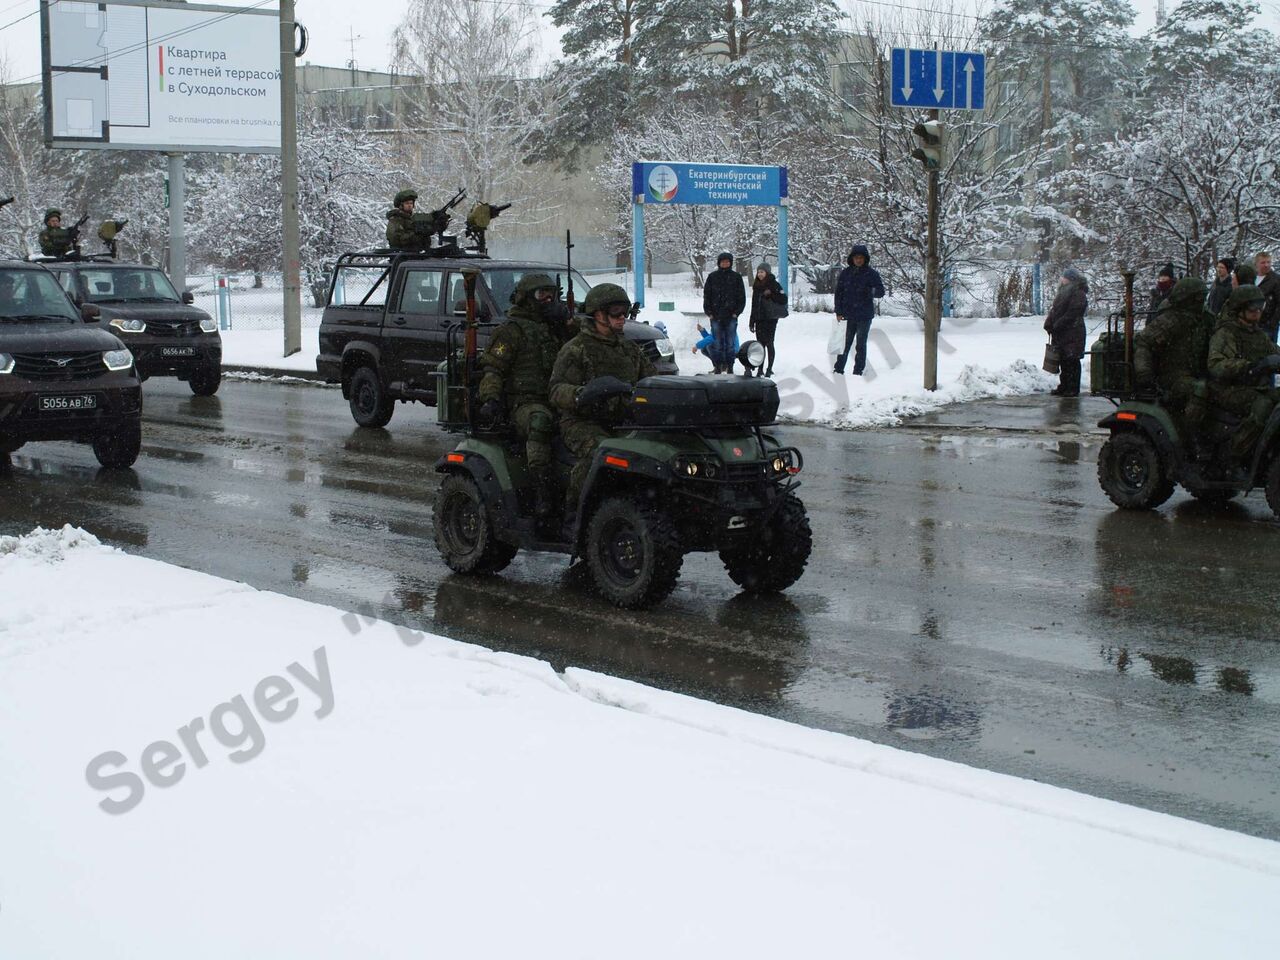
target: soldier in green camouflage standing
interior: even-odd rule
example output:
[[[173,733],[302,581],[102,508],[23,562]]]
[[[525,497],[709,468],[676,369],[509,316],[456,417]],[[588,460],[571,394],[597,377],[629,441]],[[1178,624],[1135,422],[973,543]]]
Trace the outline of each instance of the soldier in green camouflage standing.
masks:
[[[1241,286],[1232,292],[1224,309],[1225,316],[1210,340],[1208,359],[1211,396],[1216,404],[1245,418],[1231,440],[1230,453],[1236,464],[1243,465],[1252,452],[1280,395],[1272,385],[1273,374],[1280,370],[1280,356],[1269,336],[1259,325],[1266,296],[1254,286]]]
[[[75,240],[75,231],[61,227],[61,211],[55,208],[51,208],[46,211],[44,219],[45,228],[39,233],[39,241],[42,254],[46,256],[65,256],[74,250]]]
[[[656,374],[656,370],[637,344],[625,338],[623,333],[631,305],[625,290],[614,284],[606,283],[593,287],[586,296],[583,307],[585,313],[580,332],[559,351],[551,377],[550,398],[553,407],[561,413],[561,434],[566,446],[577,459],[571,475],[566,503],[569,514],[575,512],[591,463],[591,454],[603,439],[612,434],[611,426],[621,419],[622,409],[618,388]]]
[[[387,222],[386,237],[388,247],[398,250],[420,250],[423,242],[414,229],[413,217],[418,194],[409,188],[396,193],[393,202],[393,208],[386,213]]]
[[[555,419],[547,399],[550,377],[562,341],[556,328],[563,325],[562,314],[556,310],[556,283],[549,275],[534,273],[522,277],[512,295],[513,305],[508,313],[509,320],[495,331],[479,362],[484,372],[478,391],[482,416],[492,423],[508,418],[525,443],[526,461],[536,488],[536,514],[542,519],[555,512],[554,482],[551,472]]]

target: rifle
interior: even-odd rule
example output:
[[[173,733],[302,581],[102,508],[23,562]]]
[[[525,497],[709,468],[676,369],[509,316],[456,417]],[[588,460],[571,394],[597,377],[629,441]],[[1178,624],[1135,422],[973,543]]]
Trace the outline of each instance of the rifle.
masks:
[[[568,308],[571,324],[576,313],[576,305],[573,282],[573,275],[571,261],[571,251],[574,245],[571,241],[571,231],[566,229],[566,266],[567,288],[566,304]]]

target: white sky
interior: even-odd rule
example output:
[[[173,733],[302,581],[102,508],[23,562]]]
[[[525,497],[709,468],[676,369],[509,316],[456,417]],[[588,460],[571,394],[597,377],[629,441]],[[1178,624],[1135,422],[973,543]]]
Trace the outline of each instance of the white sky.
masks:
[[[384,70],[388,67],[391,34],[407,6],[406,0],[368,0],[364,3],[354,3],[349,0],[296,0],[297,19],[309,27],[312,45],[304,60],[316,64],[344,66],[351,55],[351,34],[355,35],[355,54],[358,66],[365,69]],[[40,69],[39,15],[35,14],[9,26],[4,25],[37,9],[36,0],[0,0],[0,50],[8,61],[12,80],[37,79]],[[1134,0],[1138,12],[1137,33],[1154,24],[1156,0]],[[548,54],[558,53],[555,33],[548,21],[545,42]],[[957,0],[956,8],[971,10],[987,6],[980,0]],[[261,0],[223,0],[223,6],[256,6]],[[835,0],[843,9],[856,9],[860,6],[859,0]],[[935,0],[901,0],[906,6],[930,6]],[[529,0],[530,4],[540,10],[550,5],[550,0]],[[1266,0],[1263,7],[1275,10],[1275,0]],[[1171,11],[1179,0],[1167,0]]]

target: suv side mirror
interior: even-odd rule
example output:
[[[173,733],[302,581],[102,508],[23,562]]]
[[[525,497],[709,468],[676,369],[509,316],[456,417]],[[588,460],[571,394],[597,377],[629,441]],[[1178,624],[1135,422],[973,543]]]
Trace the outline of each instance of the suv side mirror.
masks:
[[[80,305],[80,314],[83,322],[88,323],[95,323],[99,320],[101,313],[100,306],[90,303],[84,303]]]
[[[194,294],[190,291],[183,291],[181,295],[181,302],[186,305],[190,305],[194,304]]]

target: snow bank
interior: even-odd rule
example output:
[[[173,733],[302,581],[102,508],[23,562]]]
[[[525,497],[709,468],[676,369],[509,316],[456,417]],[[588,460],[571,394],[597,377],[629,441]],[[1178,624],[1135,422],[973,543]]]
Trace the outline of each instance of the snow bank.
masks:
[[[559,676],[547,664],[419,633],[109,550],[72,529],[4,542],[0,614],[0,849],[0,956],[129,958],[300,957],[761,957],[848,954],[895,958],[1274,955],[1279,945],[1280,845],[1234,833],[745,713],[576,669]]]

